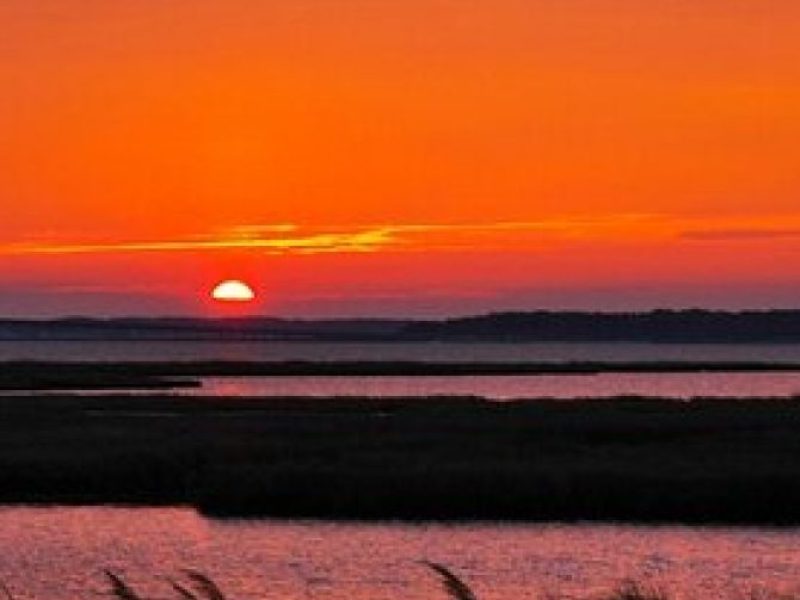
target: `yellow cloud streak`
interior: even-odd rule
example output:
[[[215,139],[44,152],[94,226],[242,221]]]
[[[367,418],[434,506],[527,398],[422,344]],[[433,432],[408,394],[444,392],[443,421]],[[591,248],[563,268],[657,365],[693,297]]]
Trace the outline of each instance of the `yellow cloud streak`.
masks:
[[[254,250],[258,249],[280,253],[298,252],[367,251],[374,249],[382,242],[379,233],[369,231],[346,234],[320,234],[304,237],[269,239],[246,237],[236,237],[216,239],[190,239],[174,241],[149,241],[94,243],[25,243],[0,245],[0,255],[43,255],[158,252],[221,250],[232,250],[237,249]]]
[[[746,217],[722,219],[712,218],[678,219],[660,215],[626,214],[599,218],[559,219],[536,221],[508,221],[489,223],[367,225],[356,228],[313,228],[305,235],[300,235],[301,227],[291,224],[237,226],[218,235],[170,240],[103,242],[51,242],[43,241],[0,244],[0,256],[51,255],[248,250],[257,250],[272,254],[357,253],[385,251],[418,251],[520,248],[534,248],[543,242],[588,240],[601,241],[677,241],[697,238],[714,239],[714,232],[721,232],[720,239],[726,238],[725,232],[748,231],[755,227],[766,230],[778,223],[784,228],[791,222],[800,223],[800,216],[790,216],[771,219]]]
[[[196,237],[177,240],[104,242],[31,242],[0,245],[0,255],[47,255],[224,250],[262,250],[276,254],[338,252],[371,252],[390,248],[403,249],[428,249],[455,246],[486,245],[479,239],[493,233],[550,234],[556,233],[568,237],[613,226],[640,218],[634,215],[607,220],[557,220],[530,222],[512,222],[451,224],[422,224],[372,225],[349,231],[328,228],[318,229],[304,236],[275,237],[279,235],[297,232],[300,228],[292,224],[239,226],[212,237]]]

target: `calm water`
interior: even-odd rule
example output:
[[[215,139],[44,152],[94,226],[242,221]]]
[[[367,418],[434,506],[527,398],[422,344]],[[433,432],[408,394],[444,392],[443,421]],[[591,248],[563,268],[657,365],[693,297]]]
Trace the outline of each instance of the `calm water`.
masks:
[[[536,598],[545,590],[585,595],[600,593],[630,577],[664,586],[678,598],[742,598],[738,594],[755,589],[791,590],[800,588],[800,530],[738,529],[572,525],[499,525],[487,524],[451,526],[334,524],[325,522],[259,521],[212,522],[187,509],[33,508],[0,508],[0,577],[18,598],[65,599],[99,597],[105,589],[101,568],[118,569],[155,598],[173,597],[162,576],[175,576],[183,567],[200,568],[212,575],[233,598],[292,600],[399,600],[445,599],[432,576],[416,561],[426,558],[449,565],[473,585],[481,598],[489,600]]]
[[[317,360],[376,360],[518,362],[703,360],[708,361],[765,361],[800,362],[800,344],[700,345],[605,343],[397,343],[391,344],[280,342],[35,342],[0,342],[0,360],[134,361],[173,360]],[[543,397],[564,398],[632,395],[686,398],[701,396],[713,397],[792,396],[800,394],[800,372],[794,373],[605,374],[585,376],[365,377],[216,377],[202,378],[202,388],[179,392],[185,394],[264,396],[393,396],[472,395],[496,399]]]
[[[376,377],[202,377],[202,387],[181,392],[182,394],[228,396],[375,396],[387,397],[456,396],[472,395],[500,400],[543,397],[552,398],[609,397],[624,395],[653,396],[687,399],[694,397],[784,397],[800,395],[800,372],[785,373],[736,373],[612,374],[556,376],[510,376],[408,377],[402,376]]]
[[[592,343],[399,343],[389,344],[290,342],[65,342],[16,342],[0,341],[0,360],[138,361],[167,360],[412,360],[423,361],[484,361],[488,362],[593,360],[600,361],[663,360],[753,361],[800,361],[800,344],[755,344],[749,345],[717,344],[688,345],[672,344]]]

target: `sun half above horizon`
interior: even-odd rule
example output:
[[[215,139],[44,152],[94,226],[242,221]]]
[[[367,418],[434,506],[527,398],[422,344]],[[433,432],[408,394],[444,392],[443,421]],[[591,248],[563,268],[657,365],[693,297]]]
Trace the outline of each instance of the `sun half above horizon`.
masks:
[[[233,302],[244,303],[253,301],[256,295],[252,287],[246,283],[240,280],[231,279],[222,281],[215,286],[211,292],[211,297],[215,300],[222,302]]]

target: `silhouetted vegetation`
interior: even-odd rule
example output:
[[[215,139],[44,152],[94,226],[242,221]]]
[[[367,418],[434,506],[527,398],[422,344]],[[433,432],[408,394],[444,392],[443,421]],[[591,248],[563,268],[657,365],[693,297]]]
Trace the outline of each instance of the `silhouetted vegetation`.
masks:
[[[228,598],[213,579],[199,571],[186,569],[183,573],[188,581],[187,585],[171,579],[167,579],[178,600],[228,600]],[[478,596],[473,591],[471,587],[446,567],[437,563],[423,561],[423,563],[439,577],[446,595],[453,600],[478,600]],[[622,583],[615,591],[594,600],[670,600],[664,592],[632,581]],[[105,574],[110,586],[110,595],[117,600],[147,600],[147,597],[137,592],[119,574],[106,569]],[[559,600],[560,596],[548,593],[545,600]],[[784,596],[774,600],[792,600]],[[9,593],[8,600],[13,600]],[[571,595],[569,600],[576,600]]]
[[[170,578],[166,579],[177,600],[228,600],[229,596],[224,593],[222,589],[212,578],[197,570],[185,569],[182,573],[185,582]],[[668,600],[670,596],[660,588],[634,581],[626,581],[610,592],[599,596],[565,596],[551,592],[542,595],[543,600]],[[427,566],[440,580],[445,595],[452,600],[479,600],[480,596],[462,579],[446,566],[433,562],[423,561],[423,565]],[[119,573],[106,569],[104,573],[109,585],[108,596],[115,600],[148,600],[148,596],[142,594],[127,582]],[[797,600],[800,596],[793,594],[772,593],[760,591],[752,591],[736,597],[757,600]],[[10,590],[0,581],[0,590],[7,600],[16,600]]]
[[[400,399],[281,399],[146,397],[0,397],[0,502],[73,503],[193,504],[208,514],[222,516],[258,515],[355,519],[462,520],[602,520],[650,522],[797,524],[800,520],[800,400],[699,400],[691,402],[628,398],[603,400],[494,403],[472,398]]]
[[[443,565],[427,561],[422,562],[439,576],[444,590],[451,600],[479,600],[477,595],[468,584]],[[595,599],[598,600],[669,600],[667,594],[660,589],[633,581],[625,581],[609,594]],[[574,596],[563,597],[553,593],[549,593],[545,596],[545,600],[557,600],[561,598],[575,600]],[[790,600],[788,597],[783,600]]]
[[[627,341],[632,342],[707,343],[800,342],[800,310],[778,310],[733,312],[702,310],[656,310],[651,312],[629,313],[552,312],[547,311],[500,313],[430,322],[409,323],[402,331],[404,339],[466,341]]]
[[[134,369],[116,368],[107,369],[102,366],[94,368],[90,365],[45,363],[0,363],[0,390],[8,391],[37,390],[124,390],[136,389],[163,390],[178,388],[198,387],[200,383],[189,378],[173,378],[156,375]]]
[[[150,341],[167,340],[215,341],[234,340],[347,341],[382,341],[395,338],[412,321],[385,319],[325,319],[311,320],[262,317],[220,318],[182,318],[178,317],[150,318],[100,318],[76,317],[46,320],[0,319],[0,340],[146,340]]]

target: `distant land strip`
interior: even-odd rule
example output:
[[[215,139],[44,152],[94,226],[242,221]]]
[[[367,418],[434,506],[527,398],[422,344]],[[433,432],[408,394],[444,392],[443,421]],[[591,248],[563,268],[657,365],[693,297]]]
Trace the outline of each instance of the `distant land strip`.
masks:
[[[502,376],[526,375],[531,376],[557,375],[576,376],[610,373],[787,372],[800,372],[800,363],[781,362],[668,361],[608,362],[516,362],[512,363],[478,362],[320,361],[243,362],[239,361],[137,362],[61,362],[9,361],[0,363],[0,390],[159,389],[198,387],[200,377],[289,377],[312,376],[341,377],[413,376],[417,377]]]
[[[588,342],[693,343],[800,343],[800,310],[753,310],[736,312],[704,310],[656,310],[648,312],[624,313],[551,311],[509,312],[435,320],[362,318],[358,319],[288,319],[269,317],[255,317],[216,319],[167,317],[163,318],[113,318],[107,319],[79,317],[47,320],[0,319],[0,341],[110,340],[118,341],[273,341],[360,342]]]

